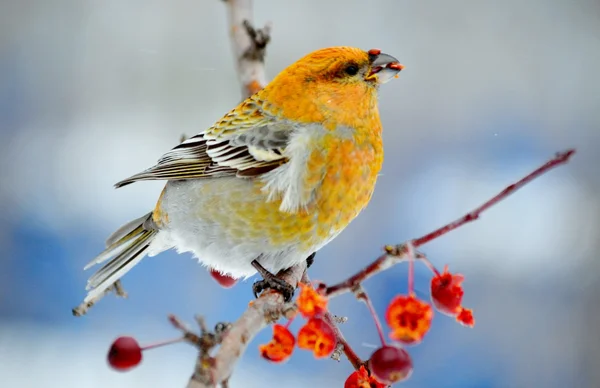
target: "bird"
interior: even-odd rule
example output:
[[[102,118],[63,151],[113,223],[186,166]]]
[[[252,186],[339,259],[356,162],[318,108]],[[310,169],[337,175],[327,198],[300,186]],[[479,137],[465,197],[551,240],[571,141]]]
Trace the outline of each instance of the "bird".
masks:
[[[376,49],[366,51],[355,47],[340,46],[319,49],[306,55],[280,72],[270,83],[228,112],[211,127],[183,141],[162,156],[155,165],[115,184],[116,189],[145,180],[167,180],[153,210],[121,227],[106,240],[106,249],[86,265],[84,269],[103,264],[88,280],[83,304],[91,305],[146,256],[154,256],[171,248],[181,253],[191,252],[198,261],[212,270],[236,279],[250,277],[258,273],[264,278],[255,284],[255,292],[270,288],[279,289],[288,300],[295,290],[274,275],[304,261],[336,237],[370,202],[383,161],[382,127],[378,107],[378,87],[397,76],[404,66],[395,58]]]

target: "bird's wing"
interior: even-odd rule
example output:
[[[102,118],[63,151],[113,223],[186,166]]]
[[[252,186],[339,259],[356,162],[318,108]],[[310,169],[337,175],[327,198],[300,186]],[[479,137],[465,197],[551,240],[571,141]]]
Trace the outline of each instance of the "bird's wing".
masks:
[[[293,126],[264,113],[256,101],[248,99],[227,114],[211,128],[186,140],[162,156],[154,166],[117,183],[116,188],[141,180],[182,180],[234,175],[249,177],[263,174],[287,162],[284,152],[292,132]]]

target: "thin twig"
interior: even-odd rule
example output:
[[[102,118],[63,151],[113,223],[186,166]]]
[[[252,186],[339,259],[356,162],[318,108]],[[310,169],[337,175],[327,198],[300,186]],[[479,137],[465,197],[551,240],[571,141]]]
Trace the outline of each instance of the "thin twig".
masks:
[[[129,297],[123,287],[120,279],[117,279],[113,284],[106,288],[103,292],[99,294],[94,298],[86,302],[82,302],[80,305],[72,309],[72,314],[77,317],[85,315],[90,308],[107,294],[114,292],[117,297],[125,298]]]
[[[407,252],[403,243],[399,245],[391,245],[384,247],[385,253],[380,256],[360,271],[340,283],[330,286],[321,285],[321,292],[331,298],[350,291],[355,287],[374,275],[383,271],[405,260]],[[416,252],[416,258],[419,259],[425,256]]]
[[[417,248],[467,223],[478,219],[483,212],[507,197],[533,180],[541,176],[550,170],[560,165],[567,163],[575,153],[575,149],[571,149],[564,152],[557,153],[553,158],[526,176],[515,183],[508,186],[495,196],[464,216],[434,231],[411,241],[412,247]],[[348,292],[368,278],[404,260],[407,256],[408,251],[405,243],[398,245],[389,245],[384,248],[385,253],[356,274],[337,284],[326,287],[321,292],[330,298]],[[423,254],[415,251],[415,259],[425,258]]]
[[[413,245],[410,241],[405,244],[405,245],[407,252],[408,259],[409,263],[408,280],[408,291],[411,296],[414,292],[414,280],[415,254],[415,250]]]
[[[501,201],[533,180],[539,177],[550,170],[560,165],[567,163],[571,157],[576,153],[575,149],[570,149],[566,151],[557,153],[555,157],[526,176],[515,183],[508,186],[495,196],[477,208],[457,220],[446,225],[413,241],[413,246],[417,248],[467,223],[478,219],[481,213]]]

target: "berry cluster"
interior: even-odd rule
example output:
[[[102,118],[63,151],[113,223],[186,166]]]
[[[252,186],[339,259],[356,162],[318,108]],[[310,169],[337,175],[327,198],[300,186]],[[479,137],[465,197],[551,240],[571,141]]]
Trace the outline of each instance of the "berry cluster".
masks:
[[[419,257],[432,271],[434,275],[431,281],[431,304],[416,297],[414,290],[414,254],[409,254],[409,294],[395,296],[387,307],[385,317],[390,330],[389,337],[395,342],[391,345],[386,342],[381,325],[369,298],[362,287],[356,287],[355,292],[357,298],[365,302],[374,318],[382,344],[371,356],[368,360],[355,365],[357,369],[347,378],[344,388],[363,388],[384,387],[407,379],[412,373],[413,365],[410,355],[402,346],[407,345],[415,345],[421,342],[430,328],[434,313],[434,309],[444,314],[452,316],[465,326],[474,326],[474,319],[471,310],[462,307],[463,291],[462,285],[464,275],[450,273],[448,267],[440,274],[425,257]],[[270,342],[259,347],[262,357],[273,362],[283,362],[291,356],[296,345],[300,348],[311,350],[316,358],[328,357],[333,352],[338,341],[335,330],[324,318],[327,308],[326,286],[320,285],[316,290],[305,284],[300,284],[301,291],[297,301],[298,310],[308,321],[299,331],[296,339],[288,328],[291,320],[285,325],[274,324],[273,329],[273,336]]]
[[[440,274],[426,258],[420,257],[434,273],[431,283],[431,299],[433,307],[428,303],[416,297],[413,288],[414,271],[412,257],[409,263],[409,294],[395,296],[387,307],[385,318],[390,330],[389,337],[395,342],[391,345],[386,342],[378,317],[363,287],[356,287],[357,298],[365,301],[375,321],[382,346],[373,352],[369,360],[355,365],[357,369],[347,378],[344,388],[381,388],[407,379],[412,374],[413,364],[409,354],[401,345],[415,345],[420,343],[430,328],[435,309],[443,314],[455,317],[463,325],[474,326],[474,319],[471,310],[462,307],[463,291],[462,285],[464,275],[450,273],[447,265]],[[283,362],[290,358],[295,347],[311,351],[316,358],[330,357],[339,342],[335,329],[326,318],[328,299],[326,295],[326,287],[322,284],[316,289],[301,282],[299,295],[296,302],[299,314],[307,320],[295,336],[289,329],[292,319],[284,325],[273,324],[273,335],[271,341],[259,346],[260,355],[269,361],[277,363]],[[143,347],[132,337],[119,337],[112,345],[108,354],[108,363],[117,370],[126,371],[141,363],[143,350],[181,341],[183,337]],[[231,287],[236,283],[230,278],[212,270],[211,275],[224,287]]]

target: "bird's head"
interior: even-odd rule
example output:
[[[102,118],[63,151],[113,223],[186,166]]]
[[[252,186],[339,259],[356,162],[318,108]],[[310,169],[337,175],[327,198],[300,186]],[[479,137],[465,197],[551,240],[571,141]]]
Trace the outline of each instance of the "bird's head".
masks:
[[[387,82],[396,76],[404,67],[397,59],[387,54],[382,53],[380,49],[373,49],[366,51],[356,48],[343,46],[320,49],[305,56],[289,67],[285,72],[291,77],[304,78],[304,83],[331,83],[339,86],[348,85],[375,87]]]
[[[376,49],[365,51],[357,48],[341,46],[321,49],[307,55],[285,69],[265,88],[264,93],[273,104],[285,111],[285,115],[304,122],[319,122],[338,114],[353,115],[358,118],[363,115],[368,115],[376,108],[378,87],[395,77],[404,67],[397,59]]]

